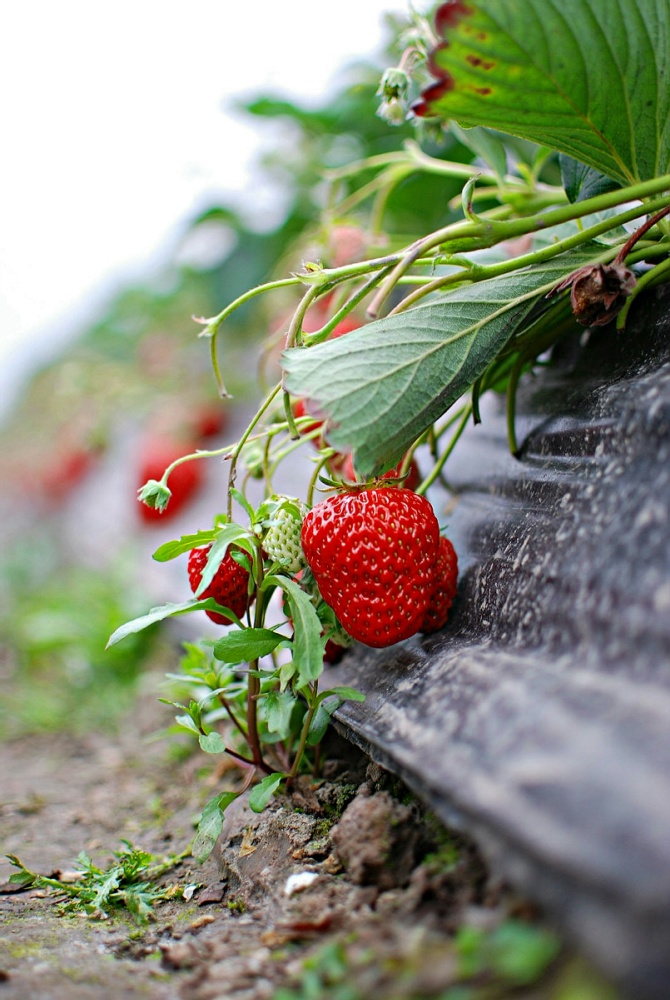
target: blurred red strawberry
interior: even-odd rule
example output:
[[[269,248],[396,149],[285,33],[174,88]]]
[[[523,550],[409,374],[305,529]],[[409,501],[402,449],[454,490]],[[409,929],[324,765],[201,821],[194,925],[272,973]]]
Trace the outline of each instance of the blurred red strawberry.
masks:
[[[157,509],[148,506],[144,503],[138,502],[138,516],[144,524],[153,524],[160,521],[167,521],[177,515],[194,499],[205,482],[204,461],[192,460],[176,467],[169,477],[168,487],[172,494],[167,507],[162,513]],[[177,459],[195,450],[197,445],[192,442],[149,434],[141,443],[136,479],[138,490],[150,479],[160,481],[166,468]]]
[[[225,429],[228,422],[228,413],[223,404],[202,404],[195,408],[191,420],[191,425],[195,436],[199,439],[206,439],[218,436]]]

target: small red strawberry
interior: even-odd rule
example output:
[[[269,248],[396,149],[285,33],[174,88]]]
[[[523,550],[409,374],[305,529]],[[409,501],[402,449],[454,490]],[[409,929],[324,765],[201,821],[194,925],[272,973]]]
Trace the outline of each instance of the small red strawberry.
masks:
[[[347,633],[357,641],[379,648],[391,645],[416,633],[419,629],[434,590],[434,571],[439,545],[439,525],[429,501],[407,489],[374,488],[347,492],[322,500],[304,517],[302,533],[303,550],[323,598],[331,607]]]
[[[438,555],[434,570],[435,578],[434,588],[419,631],[429,633],[440,630],[446,623],[450,609],[456,594],[458,566],[457,556],[452,544],[446,537],[440,537]]]
[[[212,597],[220,604],[228,608],[241,618],[247,610],[251,602],[248,592],[249,571],[232,558],[228,550],[209,586],[198,596],[203,599]],[[193,594],[197,592],[207,561],[211,545],[190,550],[188,562],[188,575]],[[217,624],[226,625],[231,624],[231,619],[217,612],[206,611],[207,616]]]

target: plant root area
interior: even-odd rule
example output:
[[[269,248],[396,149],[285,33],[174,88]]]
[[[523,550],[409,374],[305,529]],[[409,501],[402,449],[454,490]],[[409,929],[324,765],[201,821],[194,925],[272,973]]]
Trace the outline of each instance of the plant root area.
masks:
[[[93,915],[64,909],[57,888],[24,888],[8,881],[15,868],[3,857],[0,867],[0,1000],[29,1000],[148,998],[155,1000],[318,1000],[378,1000],[531,998],[609,1000],[616,994],[547,924],[534,906],[492,877],[473,843],[437,822],[398,780],[373,763],[334,731],[327,737],[320,777],[304,776],[260,814],[251,812],[243,795],[227,810],[222,836],[207,861],[199,865],[189,856],[159,877],[158,886],[177,886],[180,894],[154,904],[152,919],[139,923],[127,909],[117,908]],[[151,740],[137,728],[137,712],[131,725],[112,736],[39,735],[0,745],[2,853],[15,855],[32,871],[66,882],[77,878],[77,858],[82,850],[104,871],[125,840],[160,859],[185,851],[204,803],[229,783],[233,774],[216,760],[184,744],[177,755],[173,740]]]

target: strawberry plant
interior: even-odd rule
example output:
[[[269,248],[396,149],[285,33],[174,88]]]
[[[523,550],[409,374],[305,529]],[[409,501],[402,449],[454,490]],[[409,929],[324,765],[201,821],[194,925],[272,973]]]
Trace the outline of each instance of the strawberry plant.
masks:
[[[177,457],[138,494],[149,510],[169,510],[172,482],[187,464],[222,457],[230,470],[227,502],[210,527],[161,546],[154,555],[159,562],[187,555],[194,598],[155,609],[115,631],[111,643],[168,617],[203,609],[228,631],[206,647],[189,647],[179,678],[190,681],[198,696],[178,705],[177,725],[195,735],[205,753],[229,755],[243,770],[251,808],[262,809],[282,783],[296,779],[342,699],[362,697],[348,687],[321,688],[324,660],[352,639],[377,648],[446,626],[456,587],[456,552],[441,531],[428,496],[469,422],[479,424],[481,396],[487,391],[506,397],[510,449],[516,454],[515,400],[518,383],[568,332],[612,323],[612,337],[619,336],[635,297],[669,276],[670,98],[666,87],[670,9],[666,0],[525,0],[446,0],[429,21],[417,15],[399,39],[400,60],[382,76],[378,113],[390,133],[397,123],[414,122],[417,137],[394,149],[324,172],[328,190],[319,224],[331,259],[310,259],[245,292],[201,324],[221,397],[226,398],[218,340],[222,327],[238,309],[263,296],[275,299],[283,323],[268,336],[261,382],[275,364],[275,380],[240,439],[222,448]],[[391,224],[393,198],[416,175],[431,177],[449,218],[442,226],[408,236]],[[314,467],[304,498],[277,493],[275,474],[308,441]],[[193,850],[205,858],[221,829],[223,812],[241,789],[216,794],[204,811]],[[264,497],[253,505],[249,485],[260,482]],[[435,205],[425,205],[425,220],[433,219]]]

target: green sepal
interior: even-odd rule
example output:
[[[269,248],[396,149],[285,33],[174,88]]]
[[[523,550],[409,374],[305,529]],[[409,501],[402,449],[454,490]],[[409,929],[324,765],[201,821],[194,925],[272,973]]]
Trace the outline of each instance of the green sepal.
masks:
[[[281,783],[288,775],[284,773],[273,773],[265,777],[258,784],[254,786],[249,794],[248,803],[253,812],[259,813],[263,811]]]

